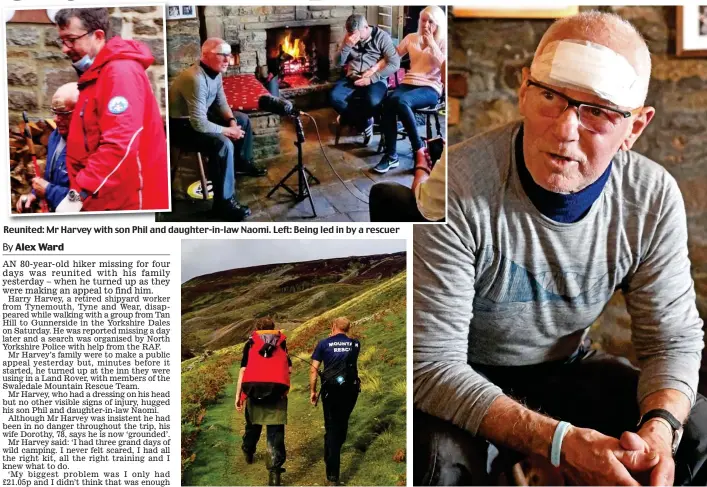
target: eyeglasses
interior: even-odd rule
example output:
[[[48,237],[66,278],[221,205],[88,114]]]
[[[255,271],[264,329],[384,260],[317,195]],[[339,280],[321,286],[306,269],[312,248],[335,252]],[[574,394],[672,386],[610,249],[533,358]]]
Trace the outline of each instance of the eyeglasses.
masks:
[[[212,54],[221,58],[225,61],[228,60],[232,59],[232,54],[214,53],[212,51]]]
[[[638,109],[633,111],[626,111],[602,105],[575,100],[558,91],[531,80],[527,80],[528,91],[527,100],[531,111],[545,117],[552,118],[558,118],[570,106],[577,109],[579,122],[584,128],[597,133],[608,133],[614,130],[622,119],[631,117]]]
[[[72,114],[74,110],[71,110],[65,111],[52,108],[51,109],[52,113],[57,116],[61,116],[66,117]]]
[[[76,41],[92,33],[94,31],[89,31],[79,36],[68,38],[60,38],[62,37],[57,38],[55,42],[58,47],[66,46],[68,48],[73,48]]]

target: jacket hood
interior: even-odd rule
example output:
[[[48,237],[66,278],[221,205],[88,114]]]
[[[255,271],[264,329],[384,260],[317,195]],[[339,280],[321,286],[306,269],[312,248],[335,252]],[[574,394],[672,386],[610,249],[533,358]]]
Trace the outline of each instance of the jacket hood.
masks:
[[[155,59],[147,45],[139,41],[133,40],[126,40],[118,36],[113,36],[105,45],[98,54],[93,63],[86,72],[81,75],[79,79],[79,84],[84,85],[94,80],[98,77],[101,70],[107,63],[116,60],[133,60],[137,62],[146,69],[153,63]]]

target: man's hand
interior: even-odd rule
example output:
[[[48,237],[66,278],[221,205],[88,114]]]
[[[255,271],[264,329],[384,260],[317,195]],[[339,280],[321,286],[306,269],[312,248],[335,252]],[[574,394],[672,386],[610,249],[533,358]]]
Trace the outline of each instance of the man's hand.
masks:
[[[44,179],[40,177],[34,177],[31,183],[32,187],[36,194],[40,198],[46,198],[46,189],[50,183]]]
[[[314,406],[316,406],[317,400],[317,392],[315,391],[311,391],[310,394],[310,403]]]
[[[235,403],[235,407],[238,412],[242,412],[243,411],[243,407],[244,405],[241,399],[241,394],[237,394],[237,395]]]
[[[371,68],[370,68],[361,74],[361,78],[369,78],[378,71],[376,68],[376,66],[375,66]]]
[[[354,86],[362,87],[370,85],[372,81],[370,77],[362,77],[354,82]]]
[[[236,125],[235,127],[233,126],[226,127],[222,130],[222,134],[229,138],[233,140],[238,140],[244,137],[245,133],[240,127]]]
[[[563,440],[561,470],[575,485],[609,485],[636,486],[640,485],[629,472],[639,472],[648,470],[654,467],[659,461],[659,455],[645,442],[638,435],[628,432],[624,433],[620,440],[602,434],[597,431],[573,426]]]
[[[650,486],[656,486],[673,485],[675,470],[675,465],[672,454],[672,429],[667,422],[656,418],[645,423],[638,432],[638,434],[652,450],[658,453],[659,457],[659,461],[652,469],[650,475]]]
[[[360,32],[358,31],[354,31],[354,32],[350,34],[348,32],[344,39],[344,44],[350,47],[353,47],[360,39]]]
[[[30,209],[32,203],[38,198],[34,194],[30,193],[31,194],[22,195],[17,201],[16,205],[16,209],[18,213],[22,213],[24,209]]]

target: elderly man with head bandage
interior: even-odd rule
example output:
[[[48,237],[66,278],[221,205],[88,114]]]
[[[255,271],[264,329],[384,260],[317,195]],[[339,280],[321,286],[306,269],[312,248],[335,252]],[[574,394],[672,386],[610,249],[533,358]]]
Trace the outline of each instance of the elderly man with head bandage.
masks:
[[[554,473],[577,485],[706,484],[707,419],[704,397],[696,393],[703,335],[688,258],[686,215],[679,188],[666,169],[631,149],[656,112],[645,104],[650,73],[650,54],[636,28],[613,14],[586,12],[557,21],[543,36],[530,69],[524,67],[518,103],[524,119],[482,134],[449,149],[448,225],[416,226],[414,234],[414,484],[489,484],[491,468],[511,464],[524,455],[555,465]],[[590,348],[586,333],[617,289],[624,292],[638,368],[627,361]]]
[[[250,215],[250,209],[237,201],[235,190],[235,173],[253,176],[265,176],[267,170],[253,160],[253,134],[249,118],[245,114],[232,111],[227,102],[223,87],[222,74],[226,73],[231,61],[231,46],[220,38],[209,38],[203,43],[200,62],[188,68],[172,81],[169,91],[170,130],[170,143],[189,149],[195,149],[207,153],[209,178],[213,181],[214,201],[213,210],[217,217],[230,221],[241,221]]]

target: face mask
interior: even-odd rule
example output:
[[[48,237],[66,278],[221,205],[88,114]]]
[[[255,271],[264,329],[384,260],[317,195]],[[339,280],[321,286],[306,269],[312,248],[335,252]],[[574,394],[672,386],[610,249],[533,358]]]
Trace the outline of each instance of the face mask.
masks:
[[[73,63],[72,64],[75,69],[81,73],[85,72],[92,64],[94,60],[95,59],[91,58],[87,53],[85,56],[78,61],[77,61]]]

